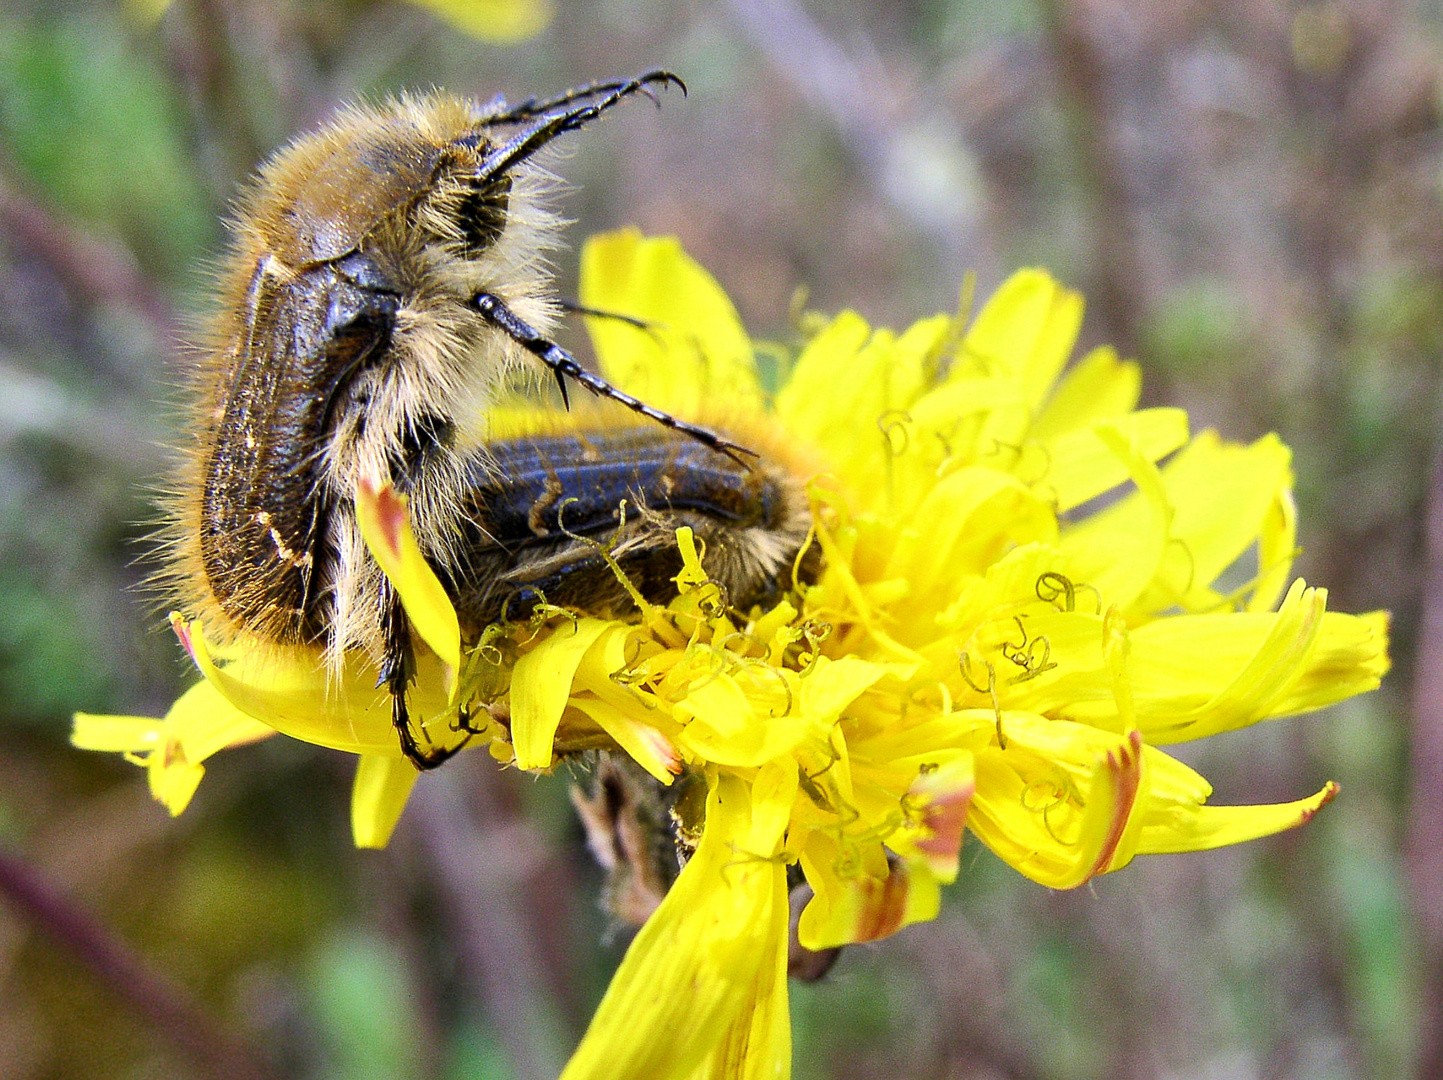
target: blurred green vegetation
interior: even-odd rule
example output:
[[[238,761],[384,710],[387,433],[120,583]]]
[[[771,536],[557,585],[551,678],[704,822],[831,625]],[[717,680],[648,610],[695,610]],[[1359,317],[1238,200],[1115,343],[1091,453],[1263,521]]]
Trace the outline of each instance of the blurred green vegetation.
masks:
[[[0,842],[242,1043],[265,1050],[278,1077],[521,1078],[551,1075],[581,1031],[625,943],[597,908],[598,881],[570,815],[565,776],[535,781],[464,760],[427,779],[388,852],[355,852],[348,834],[349,761],[315,748],[266,743],[217,758],[191,810],[172,822],[130,765],[67,748],[75,709],[159,714],[188,676],[145,588],[152,491],[173,434],[169,399],[187,319],[206,306],[206,265],[221,249],[226,201],[263,154],[346,99],[429,85],[511,99],[662,65],[683,73],[693,92],[588,129],[561,163],[573,248],[587,232],[628,224],[675,234],[728,288],[757,339],[789,341],[788,302],[800,284],[823,310],[849,306],[892,326],[953,306],[964,271],[976,270],[982,293],[1023,262],[1043,263],[1090,296],[1085,345],[1108,339],[1144,362],[1147,400],[1180,404],[1233,439],[1278,430],[1295,449],[1306,576],[1332,588],[1336,608],[1394,610],[1398,671],[1381,692],[1328,713],[1224,737],[1188,751],[1227,802],[1284,800],[1338,778],[1344,794],[1304,831],[1230,851],[1144,861],[1072,895],[1047,894],[972,843],[941,919],[876,947],[850,949],[822,984],[793,988],[798,1077],[1379,1077],[1428,1076],[1424,1048],[1443,973],[1428,921],[1443,889],[1406,838],[1443,783],[1415,761],[1414,739],[1440,718],[1409,703],[1426,597],[1422,521],[1436,449],[1443,282],[1438,11],[1404,7],[913,0],[907,4],[605,0],[565,5],[542,35],[510,46],[471,40],[418,7],[365,0],[179,0],[153,22],[116,3],[0,1]],[[0,900],[0,1078],[205,1077],[225,1070],[192,1060],[39,925]],[[574,258],[556,256],[561,291],[574,294]]]

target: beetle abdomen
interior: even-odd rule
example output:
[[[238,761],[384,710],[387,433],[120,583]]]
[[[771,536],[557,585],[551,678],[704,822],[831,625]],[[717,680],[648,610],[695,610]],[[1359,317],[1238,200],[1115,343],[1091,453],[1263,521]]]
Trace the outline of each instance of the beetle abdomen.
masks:
[[[689,525],[705,547],[707,569],[732,605],[743,608],[781,590],[809,524],[805,499],[796,482],[780,469],[738,463],[677,432],[650,426],[501,439],[489,445],[489,461],[473,466],[456,571],[451,576],[451,593],[462,618],[473,625],[524,617],[541,601],[602,615],[631,604],[616,570],[646,599],[660,602],[676,591],[673,579],[682,566],[674,530]]]

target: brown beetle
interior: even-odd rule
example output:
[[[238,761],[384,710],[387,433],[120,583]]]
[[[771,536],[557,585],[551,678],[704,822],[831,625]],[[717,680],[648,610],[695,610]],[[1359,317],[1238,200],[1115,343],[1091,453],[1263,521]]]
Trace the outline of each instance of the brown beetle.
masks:
[[[561,221],[543,202],[552,180],[532,156],[559,134],[579,128],[622,100],[681,80],[660,70],[628,80],[593,84],[552,99],[482,106],[441,93],[344,110],[331,124],[276,153],[238,203],[232,248],[221,269],[218,307],[190,375],[190,434],[167,501],[168,579],[178,602],[217,637],[325,650],[329,663],[358,648],[374,657],[391,692],[402,750],[420,767],[445,756],[418,745],[405,702],[413,667],[410,629],[396,596],[363,544],[353,508],[358,483],[392,483],[407,496],[418,541],[473,629],[488,620],[525,614],[529,596],[584,610],[603,610],[618,599],[592,553],[596,537],[608,538],[655,596],[665,592],[675,526],[689,523],[727,554],[716,560],[738,602],[771,590],[803,541],[808,519],[799,483],[719,434],[665,414],[610,386],[546,338],[558,310],[545,260]],[[623,437],[562,434],[525,443],[488,442],[487,413],[525,365],[528,351],[552,369],[565,395],[567,377],[654,423]],[[547,509],[518,505],[544,497],[552,507],[575,501],[571,516],[537,527]]]

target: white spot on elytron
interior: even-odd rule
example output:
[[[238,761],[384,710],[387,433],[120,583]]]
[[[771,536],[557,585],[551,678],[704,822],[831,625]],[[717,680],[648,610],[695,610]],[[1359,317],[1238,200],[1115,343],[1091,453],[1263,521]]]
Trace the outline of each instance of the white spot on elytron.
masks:
[[[281,560],[291,566],[302,567],[311,565],[312,560],[310,551],[299,555],[285,543],[279,531],[273,526],[271,517],[268,511],[261,510],[254,515],[255,522],[267,530]]]

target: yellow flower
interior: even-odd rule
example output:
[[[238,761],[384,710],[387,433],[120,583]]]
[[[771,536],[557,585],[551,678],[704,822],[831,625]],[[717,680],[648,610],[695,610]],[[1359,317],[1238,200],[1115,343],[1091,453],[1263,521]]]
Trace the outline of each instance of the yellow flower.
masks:
[[[506,43],[520,41],[540,33],[550,22],[554,13],[553,0],[410,0],[414,5],[426,9],[464,33],[482,40]],[[143,22],[157,22],[171,5],[172,0],[127,0],[127,5],[134,16]]]
[[[554,13],[553,0],[412,0],[413,4],[427,9],[459,30],[481,40],[501,42],[520,41],[538,34],[549,24]]]
[[[411,540],[402,503],[389,491],[357,493],[368,541],[433,655],[422,657],[414,708],[438,743],[466,736],[521,769],[546,770],[573,747],[612,745],[665,785],[681,772],[700,779],[707,797],[679,804],[683,832],[700,838],[694,855],[635,940],[564,1077],[785,1076],[789,1070],[787,866],[798,863],[814,893],[796,929],[811,950],[877,939],[937,913],[941,885],[956,878],[964,829],[1037,883],[1070,889],[1144,854],[1207,849],[1302,824],[1336,793],[1333,783],[1292,804],[1211,807],[1209,783],[1160,747],[1323,706],[1375,687],[1387,668],[1387,616],[1328,613],[1325,592],[1289,579],[1296,540],[1289,451],[1273,436],[1244,447],[1190,431],[1179,409],[1137,410],[1139,371],[1106,348],[1092,351],[1063,374],[1082,316],[1082,300],[1038,270],[1015,274],[970,322],[939,315],[894,335],[847,311],[815,331],[768,396],[730,301],[676,243],[623,232],[594,239],[583,252],[583,305],[645,319],[647,331],[610,319],[591,326],[603,373],[644,400],[693,420],[762,433],[806,462],[820,572],[769,610],[728,611],[688,530],[677,532],[684,566],[670,604],[639,603],[629,620],[574,616],[494,629],[460,650],[454,611]],[[352,813],[358,844],[384,844],[416,775],[401,756],[373,670],[358,658],[337,685],[320,666],[249,649],[217,661],[195,624],[176,624],[205,678],[162,721],[79,717],[75,744],[125,751],[149,769],[154,791],[178,813],[212,751],[271,729],[361,754]],[[498,431],[559,422],[535,408],[497,411]]]

